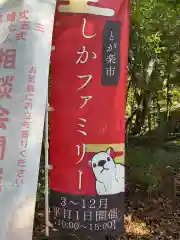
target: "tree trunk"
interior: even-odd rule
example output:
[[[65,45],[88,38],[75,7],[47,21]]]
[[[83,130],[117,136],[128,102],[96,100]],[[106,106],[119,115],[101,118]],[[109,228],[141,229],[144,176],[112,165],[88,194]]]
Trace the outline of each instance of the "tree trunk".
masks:
[[[148,107],[149,99],[150,96],[148,91],[145,91],[142,96],[143,100],[142,101],[142,108],[139,107],[138,111],[136,113],[136,119],[134,127],[132,132],[134,136],[135,135],[140,134],[141,132],[142,127],[144,126],[148,111]]]

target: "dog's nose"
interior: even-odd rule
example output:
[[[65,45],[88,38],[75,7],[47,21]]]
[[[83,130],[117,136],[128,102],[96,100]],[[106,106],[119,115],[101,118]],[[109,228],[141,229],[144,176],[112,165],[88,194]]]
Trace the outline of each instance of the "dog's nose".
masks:
[[[105,165],[106,161],[105,160],[101,160],[98,162],[98,166],[103,167]]]

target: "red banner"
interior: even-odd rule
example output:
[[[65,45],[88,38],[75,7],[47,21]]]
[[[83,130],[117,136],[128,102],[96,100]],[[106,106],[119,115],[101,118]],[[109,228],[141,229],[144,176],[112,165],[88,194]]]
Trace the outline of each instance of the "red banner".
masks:
[[[51,112],[50,119],[50,156],[52,167],[50,174],[50,187],[54,195],[61,193],[77,196],[77,198],[84,196],[113,196],[120,193],[122,198],[124,191],[124,165],[125,119],[125,110],[127,67],[129,32],[129,5],[128,0],[113,1],[107,0],[91,1],[82,3],[76,3],[72,0],[68,6],[63,0],[58,3],[55,19],[54,36],[53,40],[54,50],[52,53],[52,78],[50,96],[50,104],[55,110]],[[89,208],[101,208],[102,202],[100,197],[97,202],[93,204]],[[63,207],[61,202],[60,206]]]

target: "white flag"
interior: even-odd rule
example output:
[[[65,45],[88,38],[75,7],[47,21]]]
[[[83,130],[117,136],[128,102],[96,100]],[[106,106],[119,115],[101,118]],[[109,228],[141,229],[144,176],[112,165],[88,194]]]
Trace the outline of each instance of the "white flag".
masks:
[[[48,85],[48,80],[49,66],[54,15],[56,0],[0,0],[0,240],[32,240],[32,235],[36,195],[39,167],[45,110]]]

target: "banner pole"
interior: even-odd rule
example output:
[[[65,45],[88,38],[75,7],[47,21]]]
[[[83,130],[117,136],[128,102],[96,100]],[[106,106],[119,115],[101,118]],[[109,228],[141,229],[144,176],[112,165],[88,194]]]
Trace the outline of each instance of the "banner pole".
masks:
[[[47,98],[46,108],[45,121],[45,140],[44,144],[45,152],[45,236],[49,237],[49,135],[48,131],[49,115],[48,110],[49,112],[48,105],[48,95]]]
[[[49,228],[52,227],[49,220],[49,169],[53,168],[51,167],[53,166],[49,165],[49,112],[54,110],[53,109],[53,108],[49,106],[48,99],[48,92],[47,94],[46,106],[45,119],[45,139],[44,143],[45,155],[45,236],[48,237],[49,237]],[[55,48],[53,45],[51,51],[55,50]]]

